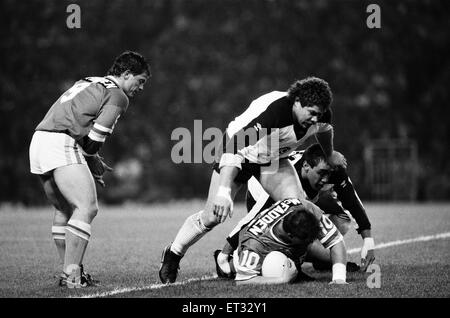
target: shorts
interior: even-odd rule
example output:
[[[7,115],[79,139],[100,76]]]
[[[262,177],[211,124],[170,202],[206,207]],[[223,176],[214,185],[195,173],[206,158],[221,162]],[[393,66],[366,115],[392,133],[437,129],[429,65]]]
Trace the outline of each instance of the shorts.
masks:
[[[242,163],[242,168],[238,173],[234,180],[236,183],[243,184],[247,184],[247,182],[253,175],[258,181],[261,171],[261,167],[265,166],[264,165],[253,163],[244,163],[243,165]],[[217,172],[218,173],[220,173],[219,167],[219,163],[217,161],[213,166],[213,170]]]
[[[35,131],[32,138],[29,149],[30,167],[31,173],[40,175],[45,174],[59,167],[75,164],[82,164],[87,165],[86,161],[82,153],[81,147],[76,142],[73,138],[66,134],[62,133],[42,131]]]

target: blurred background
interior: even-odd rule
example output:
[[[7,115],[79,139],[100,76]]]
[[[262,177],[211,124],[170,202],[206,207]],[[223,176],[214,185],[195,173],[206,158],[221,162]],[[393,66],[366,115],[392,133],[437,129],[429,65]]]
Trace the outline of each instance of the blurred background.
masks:
[[[99,199],[106,203],[149,202],[206,197],[211,170],[208,163],[174,163],[171,158],[172,147],[179,141],[171,140],[172,130],[182,126],[193,132],[195,120],[202,120],[203,130],[214,126],[224,131],[228,122],[245,110],[252,100],[272,90],[285,90],[297,79],[312,75],[327,79],[334,93],[334,103],[335,148],[348,158],[350,175],[362,199],[374,201],[425,201],[450,199],[450,130],[449,126],[450,50],[450,5],[448,1],[396,1],[210,0],[105,0],[87,1],[36,0],[24,1],[2,0],[0,6],[1,60],[0,79],[0,202],[30,205],[47,203],[37,177],[29,173],[28,148],[34,129],[56,99],[78,79],[88,76],[103,76],[117,55],[128,49],[140,52],[150,61],[153,76],[143,93],[135,98],[101,151],[106,160],[116,170],[104,177],[108,187],[99,190]],[[70,14],[65,10],[72,2],[81,8],[81,28],[67,28],[66,21]],[[368,28],[366,21],[370,14],[365,10],[372,2],[381,8],[381,28]]]

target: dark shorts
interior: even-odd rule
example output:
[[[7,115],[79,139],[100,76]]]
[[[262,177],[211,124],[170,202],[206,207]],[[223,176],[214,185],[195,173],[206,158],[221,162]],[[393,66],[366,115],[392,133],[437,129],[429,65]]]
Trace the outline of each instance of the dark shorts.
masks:
[[[247,181],[253,176],[259,180],[260,173],[262,165],[253,163],[242,163],[242,168],[238,173],[234,180],[236,183],[243,184],[247,184]],[[217,172],[218,173],[220,173],[219,166],[219,162],[218,164],[217,162],[213,164],[213,170]]]

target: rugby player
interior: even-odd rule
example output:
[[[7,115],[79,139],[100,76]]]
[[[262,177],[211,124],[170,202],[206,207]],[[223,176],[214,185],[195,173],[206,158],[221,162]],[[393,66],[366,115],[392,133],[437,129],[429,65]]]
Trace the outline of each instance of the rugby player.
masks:
[[[293,199],[286,199],[276,203],[271,207],[261,212],[239,232],[239,245],[235,253],[233,265],[229,266],[237,273],[235,279],[238,284],[272,284],[293,282],[297,274],[297,269],[301,264],[310,244],[317,239],[330,251],[333,272],[331,282],[335,284],[346,284],[346,249],[342,236],[335,226],[323,213],[317,206],[305,200]],[[273,250],[285,254],[291,262],[284,265],[281,271],[273,273],[269,276],[264,271],[266,258]],[[277,266],[283,264],[271,264]]]
[[[55,209],[52,227],[52,234],[58,253],[63,264],[59,285],[71,288],[87,287],[95,283],[91,276],[84,272],[82,262],[91,234],[91,223],[98,212],[97,195],[94,179],[104,187],[103,172],[112,169],[104,163],[98,152],[113,129],[119,118],[127,110],[130,98],[143,89],[144,85],[151,75],[149,65],[143,56],[135,52],[127,51],[117,57],[105,77],[87,77],[78,81],[59,97],[36,128],[29,149],[31,173],[38,175],[48,199]]]
[[[361,266],[363,271],[375,260],[374,249],[374,241],[371,235],[371,225],[364,208],[345,169],[340,168],[332,170],[327,163],[321,148],[318,144],[313,144],[304,151],[296,151],[291,154],[290,159],[297,172],[308,199],[324,211],[336,226],[343,236],[347,233],[352,223],[348,211],[358,225],[357,232],[363,237],[363,247],[361,251]],[[274,202],[264,190],[257,180],[257,175],[248,180],[247,205],[248,213],[231,232],[223,249],[215,251],[214,256],[219,277],[231,278],[233,275],[230,271],[228,264],[229,259],[236,248],[238,243],[239,232],[257,213],[270,207]],[[331,269],[331,264],[328,254],[316,241],[310,248],[306,261],[312,261],[315,269]],[[359,270],[359,266],[350,262],[346,265],[349,272]]]
[[[316,77],[309,77],[293,83],[287,91],[273,91],[258,98],[251,103],[247,110],[229,124],[224,135],[223,147],[219,162],[214,165],[207,200],[204,209],[188,217],[178,232],[173,242],[165,247],[163,251],[159,275],[162,283],[174,283],[177,277],[180,261],[190,247],[217,225],[225,221],[228,216],[232,216],[234,198],[237,192],[254,173],[260,175],[260,182],[265,191],[276,201],[288,198],[306,198],[295,169],[288,159],[290,153],[303,145],[310,137],[315,136],[327,157],[327,162],[333,166],[339,165],[346,166],[345,157],[333,150],[333,128],[328,122],[319,122],[323,114],[329,112],[332,99],[331,90],[327,82]]]

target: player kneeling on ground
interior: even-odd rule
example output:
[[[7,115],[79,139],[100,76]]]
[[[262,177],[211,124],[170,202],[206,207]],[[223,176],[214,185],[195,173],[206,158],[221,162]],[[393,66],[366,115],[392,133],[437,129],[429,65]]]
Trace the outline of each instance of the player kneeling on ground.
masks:
[[[233,263],[230,263],[230,269],[236,273],[236,284],[274,284],[294,282],[298,273],[297,269],[301,264],[310,244],[317,238],[331,253],[333,274],[332,283],[337,284],[346,284],[346,250],[342,235],[328,218],[323,214],[321,210],[308,201],[297,199],[286,199],[278,202],[268,209],[261,212],[240,232],[238,249],[234,252]]]
[[[325,156],[319,144],[313,144],[304,151],[294,151],[289,158],[299,177],[302,189],[306,194],[308,199],[324,211],[343,236],[347,233],[351,225],[351,215],[358,225],[358,230],[364,241],[361,254],[361,268],[363,272],[375,260],[374,249],[374,243],[371,233],[371,224],[363,206],[345,169],[341,168],[333,169],[327,164]],[[218,276],[224,278],[233,278],[234,274],[227,271],[228,260],[232,255],[238,244],[239,231],[247,225],[259,212],[268,208],[275,202],[263,188],[258,181],[257,176],[253,176],[247,183],[248,187],[246,200],[248,213],[236,226],[227,237],[227,241],[222,250],[215,251],[214,255]],[[319,242],[314,242],[310,247],[305,262],[312,262],[315,269],[320,270],[331,270],[332,266],[329,253]],[[347,262],[347,271],[352,272],[361,269],[356,263]],[[225,271],[219,267],[225,266]],[[308,280],[313,278],[304,276]]]

